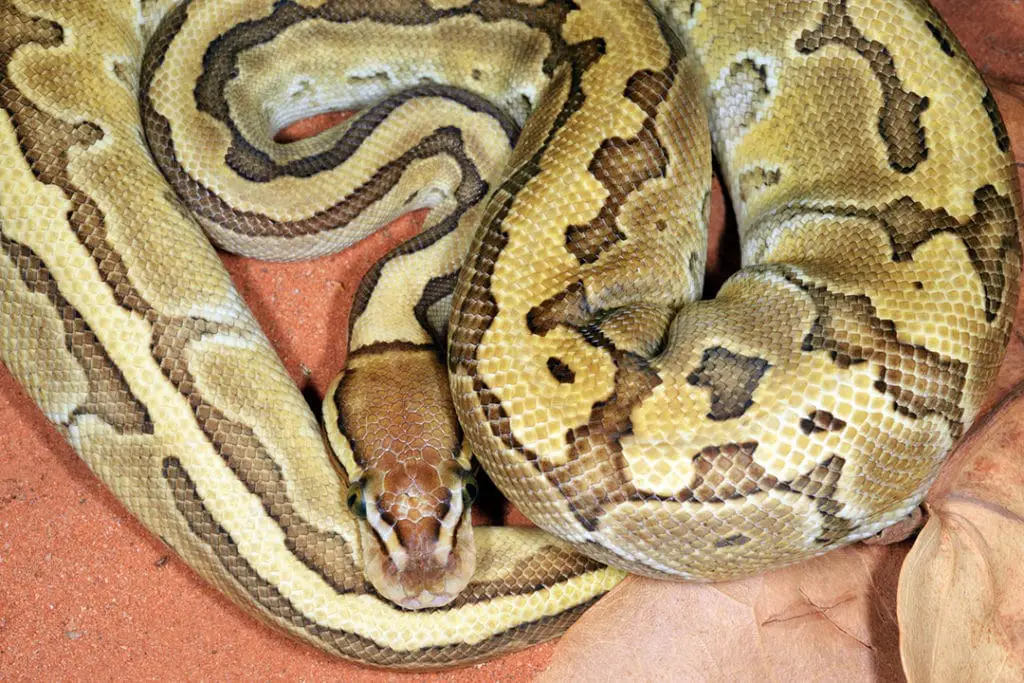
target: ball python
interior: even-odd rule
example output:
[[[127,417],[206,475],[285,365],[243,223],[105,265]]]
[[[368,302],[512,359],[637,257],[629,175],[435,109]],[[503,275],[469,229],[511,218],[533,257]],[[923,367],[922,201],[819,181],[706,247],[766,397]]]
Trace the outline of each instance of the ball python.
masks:
[[[651,0],[190,0],[0,0],[0,357],[48,418],[125,506],[207,580],[262,619],[333,654],[380,666],[429,669],[482,659],[555,636],[629,571],[684,580],[725,580],[801,560],[877,533],[912,511],[979,407],[1004,353],[1018,292],[1021,200],[1006,133],[992,96],[950,30],[923,0]],[[260,258],[312,258],[352,244],[396,216],[427,208],[423,231],[379,261],[360,284],[351,313],[348,362],[327,395],[323,433],[221,266],[212,245]],[[711,300],[701,300],[713,148],[736,213],[744,266]],[[470,453],[539,530],[469,527]],[[359,112],[338,127],[287,145],[274,136],[293,121],[337,109]]]

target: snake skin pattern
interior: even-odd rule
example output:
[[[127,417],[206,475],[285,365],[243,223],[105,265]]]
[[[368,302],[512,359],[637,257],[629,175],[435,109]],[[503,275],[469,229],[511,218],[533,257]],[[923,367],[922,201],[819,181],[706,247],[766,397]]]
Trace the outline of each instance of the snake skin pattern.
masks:
[[[328,652],[374,665],[421,669],[464,664],[555,637],[628,572],[712,581],[755,573],[871,536],[912,511],[978,410],[1003,356],[1018,293],[1021,199],[1006,132],[991,94],[948,28],[924,0],[615,0],[0,0],[0,358],[65,438],[122,502],[205,578],[255,615]],[[348,365],[325,401],[328,437],[345,472],[340,475],[314,419],[209,245],[268,259],[306,258],[336,251],[416,208],[429,209],[422,232],[380,260],[362,281],[351,314]],[[429,532],[457,551],[469,534],[468,505],[459,507],[471,450],[500,488],[542,530],[477,527],[474,551],[452,555],[466,586],[444,606],[414,611],[393,604],[388,575],[414,535]],[[738,220],[744,266],[712,300],[701,301],[713,148]],[[441,504],[438,515],[387,533],[392,507],[419,511],[376,467],[393,468]],[[273,139],[291,121],[336,110],[359,110],[345,124],[290,145]],[[345,506],[352,490],[369,509],[355,515]]]

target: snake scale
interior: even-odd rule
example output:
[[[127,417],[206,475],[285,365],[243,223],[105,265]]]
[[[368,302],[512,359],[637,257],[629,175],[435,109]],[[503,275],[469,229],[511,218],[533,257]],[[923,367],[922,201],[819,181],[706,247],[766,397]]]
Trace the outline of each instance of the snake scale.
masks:
[[[128,509],[210,582],[261,618],[333,654],[376,665],[426,669],[478,660],[555,636],[629,571],[676,579],[713,580],[756,574],[875,534],[910,513],[977,412],[1003,356],[1018,292],[1021,200],[1006,133],[992,96],[950,30],[923,0],[474,0],[0,0],[0,357],[43,412]],[[423,231],[376,263],[360,285],[351,315],[348,364],[326,398],[326,438],[209,245],[264,258],[311,258],[352,244],[399,215],[427,208]],[[738,221],[744,268],[702,302],[713,148]],[[470,528],[471,455],[539,529]],[[295,143],[274,139],[291,122],[338,109],[358,112],[341,125]]]

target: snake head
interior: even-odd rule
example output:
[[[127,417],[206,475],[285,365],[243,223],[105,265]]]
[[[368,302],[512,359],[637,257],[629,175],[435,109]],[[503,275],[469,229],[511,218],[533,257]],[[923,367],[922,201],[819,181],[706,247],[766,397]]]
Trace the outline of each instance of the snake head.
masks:
[[[352,478],[347,500],[350,509],[358,517],[365,575],[379,594],[406,609],[434,608],[449,603],[467,585],[475,569],[476,557],[472,531],[471,506],[476,487],[451,400],[446,373],[433,349],[398,346],[352,353],[344,375],[329,389],[325,412],[328,434],[336,452],[349,453],[348,458],[338,456]]]
[[[472,473],[458,467],[434,467],[422,461],[413,460],[382,474],[376,473],[352,485],[349,494],[350,509],[361,519],[361,534],[365,575],[381,595],[406,609],[436,608],[451,602],[470,580],[475,564],[475,547],[472,533],[471,504],[476,486]]]

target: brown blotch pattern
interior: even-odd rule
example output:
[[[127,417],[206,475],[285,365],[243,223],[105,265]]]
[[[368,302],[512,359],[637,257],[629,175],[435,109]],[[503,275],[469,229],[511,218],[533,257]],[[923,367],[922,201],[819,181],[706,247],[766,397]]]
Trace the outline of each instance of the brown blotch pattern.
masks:
[[[168,317],[154,310],[133,287],[122,259],[106,239],[105,217],[94,201],[71,182],[67,168],[69,151],[73,146],[93,144],[102,138],[102,131],[91,122],[68,124],[43,113],[9,83],[5,72],[10,52],[0,55],[3,76],[0,80],[0,106],[7,110],[33,174],[42,182],[60,187],[72,202],[68,220],[79,241],[86,247],[100,274],[109,287],[117,304],[144,317],[153,327],[151,351],[164,374],[188,400],[201,427],[222,456],[255,494],[259,495],[268,513],[281,525],[294,552],[340,591],[354,573],[354,568],[339,561],[351,558],[336,538],[326,538],[294,513],[275,464],[247,426],[226,419],[222,412],[202,399],[188,370],[189,345],[205,334],[221,331],[221,325],[197,319]],[[72,351],[90,374],[91,387],[99,392],[96,401],[128,390],[123,377],[101,350],[93,334],[59,295],[51,278],[36,267],[37,278],[29,285],[45,292],[62,312]],[[120,428],[153,431],[136,400],[133,415],[113,414],[100,405],[98,414]],[[59,44],[60,32],[34,20],[22,25],[41,29],[49,44]],[[22,252],[22,266],[33,267],[32,257]]]
[[[564,465],[550,468],[548,476],[556,482],[561,492],[588,521],[584,525],[588,528],[596,528],[596,521],[606,503],[620,502],[636,497],[636,490],[625,474],[628,467],[622,456],[622,439],[633,433],[632,413],[663,381],[645,360],[636,355],[614,349],[610,350],[616,368],[613,394],[607,399],[593,404],[588,422],[567,432],[566,439],[570,453],[569,462]]]
[[[608,248],[627,238],[618,225],[618,215],[631,194],[635,193],[648,181],[664,177],[669,162],[668,153],[658,136],[656,125],[658,106],[665,101],[678,73],[678,57],[673,54],[668,67],[663,72],[641,71],[630,77],[623,96],[636,103],[647,115],[637,136],[631,138],[613,137],[602,142],[587,170],[598,180],[608,193],[606,200],[595,218],[585,225],[571,225],[566,229],[565,246],[581,264],[594,263]]]
[[[846,460],[836,455],[831,455],[828,459],[791,481],[780,484],[778,488],[796,492],[814,500],[816,508],[822,518],[822,533],[814,540],[823,545],[830,545],[847,537],[857,527],[854,523],[838,515],[845,505],[836,499],[835,495]]]
[[[750,537],[740,533],[739,533],[717,540],[714,547],[718,548],[723,548],[741,546],[751,541]]]
[[[994,97],[990,89],[986,88],[986,92],[982,100],[982,104],[992,124],[993,133],[998,149],[1002,152],[1007,154],[1010,150],[1010,138]]]
[[[359,21],[374,21],[391,25],[415,26],[433,23],[459,16],[475,14],[492,21],[507,17],[510,10],[507,3],[481,3],[475,7],[446,11],[429,8],[425,3],[390,1],[367,4],[351,3],[344,0],[329,0],[320,7],[304,7],[293,2],[279,2],[267,17],[242,23],[230,29],[210,43],[204,55],[204,68],[194,89],[197,108],[221,121],[231,132],[233,140],[225,160],[239,175],[255,182],[264,182],[281,175],[307,177],[339,164],[359,146],[350,139],[339,141],[338,145],[321,153],[280,165],[243,137],[232,119],[225,92],[228,83],[237,76],[238,60],[243,53],[267,42],[297,23],[319,20],[334,23],[349,23]],[[371,132],[380,119],[402,103],[418,97],[445,97],[493,117],[500,123],[512,142],[518,134],[518,126],[510,117],[486,99],[466,90],[429,81],[419,86],[405,89],[371,110],[378,112],[356,125],[366,133]],[[539,17],[537,12],[531,12],[536,16],[515,18],[550,34],[554,27],[548,24],[554,17]],[[161,60],[168,46],[162,44],[153,58]],[[168,31],[171,40],[178,30]]]
[[[807,293],[816,307],[817,315],[802,344],[802,351],[828,351],[837,366],[843,368],[855,363],[872,362],[881,368],[874,389],[892,398],[895,411],[913,418],[934,414],[946,420],[954,440],[963,432],[963,410],[961,403],[967,372],[967,363],[938,354],[924,347],[903,342],[899,339],[894,321],[880,318],[869,296],[843,294],[806,282],[793,273],[785,278]]]
[[[63,29],[53,22],[28,17],[7,4],[0,8],[0,20],[11,39],[3,42],[0,52],[0,106],[9,116],[23,154],[36,180],[60,188],[72,204],[66,218],[78,239],[89,251],[100,275],[121,307],[145,313],[149,307],[128,280],[127,271],[120,256],[107,242],[105,216],[93,200],[72,183],[68,172],[69,152],[72,148],[90,146],[103,138],[102,129],[90,122],[67,123],[42,111],[12,83],[8,71],[11,57],[20,45],[32,43],[45,47],[56,47],[63,43]],[[153,426],[147,409],[138,399],[80,314],[61,294],[56,282],[38,255],[15,241],[0,237],[0,247],[18,268],[22,279],[31,291],[45,295],[63,320],[66,346],[86,373],[89,383],[89,400],[76,410],[76,414],[95,414],[120,432],[152,434]]]
[[[773,366],[764,359],[735,353],[721,346],[716,346],[704,350],[699,366],[686,377],[689,385],[710,388],[710,410],[707,417],[716,421],[722,421],[742,416],[754,402],[752,397],[764,375]]]
[[[246,22],[226,32],[211,44],[204,57],[204,70],[194,89],[198,108],[221,121],[232,133],[232,144],[225,161],[238,175],[259,183],[284,175],[306,177],[344,163],[391,112],[414,98],[443,97],[496,119],[512,144],[520,132],[512,118],[483,97],[459,88],[431,83],[403,90],[360,113],[332,149],[281,165],[242,136],[232,120],[223,90],[234,76],[238,58],[245,51],[273,39],[277,33],[298,22],[315,19],[343,23],[365,18],[394,25],[422,25],[473,13],[493,22],[510,16],[546,33],[553,42],[552,59],[568,50],[560,36],[560,24],[573,5],[558,0],[539,7],[512,7],[502,2],[483,2],[451,10],[436,10],[421,2],[405,3],[393,0],[367,5],[330,0],[317,8],[306,8],[291,2],[277,3],[273,12],[264,19]],[[156,112],[148,95],[153,76],[162,65],[166,53],[187,16],[187,2],[170,12],[161,30],[148,47],[142,70],[140,104],[148,141],[165,176],[192,211],[203,218],[244,235],[301,236],[342,228],[374,203],[387,195],[412,161],[446,153],[459,162],[464,178],[456,192],[459,206],[436,227],[403,247],[404,253],[429,246],[452,230],[467,207],[483,199],[488,189],[462,147],[461,133],[453,128],[441,128],[391,162],[384,164],[376,176],[336,205],[307,219],[285,222],[258,213],[238,211],[186,173],[177,160],[168,121]],[[375,285],[382,263],[378,263],[369,280]]]
[[[527,315],[527,326],[531,333],[544,337],[551,330],[559,326],[566,326],[579,328],[587,325],[593,321],[593,311],[588,301],[583,280],[578,280],[562,291],[538,305],[531,308]]]
[[[777,478],[767,473],[764,467],[754,461],[753,457],[759,445],[757,442],[745,442],[704,447],[693,459],[695,474],[692,482],[674,497],[683,502],[716,503],[748,496],[777,487],[778,482]]]
[[[142,70],[140,106],[148,142],[162,171],[177,194],[195,214],[226,229],[248,236],[301,236],[342,229],[378,202],[386,198],[401,180],[407,168],[415,161],[442,155],[457,161],[462,175],[453,193],[455,208],[422,233],[396,247],[373,265],[360,283],[349,318],[350,327],[362,316],[386,265],[396,257],[426,249],[457,228],[466,211],[487,196],[489,187],[466,152],[461,131],[453,127],[440,127],[382,167],[371,179],[333,206],[303,220],[279,221],[258,213],[237,210],[185,172],[177,160],[169,122],[156,111],[148,95],[152,79],[162,65],[167,50],[187,15],[187,4],[181,4],[165,18],[167,30],[160,31],[148,47]],[[248,22],[229,31],[212,45],[204,60],[205,71],[196,88],[198,108],[222,120],[232,132],[233,142],[225,161],[239,174],[258,183],[281,175],[308,176],[344,163],[384,119],[405,103],[415,98],[443,96],[496,119],[514,143],[520,129],[509,116],[480,96],[457,88],[433,84],[406,89],[363,112],[333,147],[319,154],[280,166],[242,137],[235,128],[222,93],[243,50],[274,38],[275,32],[315,14],[329,21],[347,21],[353,7],[331,1],[315,11],[280,2],[272,14],[261,22]],[[373,6],[382,21],[392,18],[398,23],[425,23],[447,15],[422,6],[387,2]],[[441,340],[446,333],[424,317],[416,316],[427,332]],[[540,13],[549,21],[552,9]]]
[[[915,250],[939,233],[953,233],[964,242],[972,265],[983,285],[985,296],[985,311],[988,322],[994,321],[1001,310],[1006,293],[1006,271],[1008,262],[1013,258],[1019,258],[1020,246],[1013,203],[1009,196],[999,194],[992,185],[985,185],[974,192],[975,214],[962,223],[943,208],[929,209],[913,198],[905,196],[878,207],[864,209],[852,206],[843,206],[825,209],[823,213],[867,218],[877,221],[886,232],[892,244],[893,261],[912,261]]]
[[[840,44],[855,51],[867,61],[881,88],[883,100],[879,113],[879,132],[887,147],[890,167],[900,172],[909,173],[928,157],[926,134],[920,120],[921,114],[928,108],[928,99],[904,88],[889,50],[881,43],[866,38],[854,25],[848,13],[846,0],[827,0],[820,25],[815,30],[805,30],[796,42],[796,49],[803,54],[811,54],[826,44]]]
[[[735,95],[742,94],[745,103],[742,108],[731,111],[729,117],[733,125],[740,129],[748,128],[755,122],[759,109],[766,101],[770,94],[766,66],[758,63],[752,59],[743,59],[731,64],[728,71],[723,80],[723,89]]]
[[[447,341],[448,327],[450,315],[450,298],[454,292],[458,277],[459,271],[457,270],[451,273],[433,278],[424,287],[420,299],[414,307],[413,312],[416,319],[422,328],[430,333],[438,347],[443,349]],[[365,293],[368,298],[369,291]]]
[[[835,417],[832,413],[822,410],[815,410],[806,417],[800,419],[799,425],[801,430],[805,435],[809,435],[817,433],[841,431],[848,424],[843,420]]]
[[[41,259],[30,249],[0,234],[0,252],[6,255],[18,270],[21,279],[29,291],[46,297],[63,323],[65,348],[73,355],[85,374],[89,385],[87,400],[74,410],[73,416],[94,414],[120,433],[154,434],[154,427],[148,410],[134,394],[120,370],[113,362],[83,317],[63,296],[55,280]]]
[[[547,361],[547,366],[550,373],[559,383],[566,384],[571,384],[575,382],[575,373],[565,362],[558,358],[553,357],[549,357]]]
[[[68,172],[68,150],[75,146],[92,144],[102,138],[102,131],[91,122],[68,124],[41,112],[10,83],[6,69],[13,47],[0,54],[0,106],[7,110],[33,174],[42,182],[62,188],[72,204],[67,220],[86,249],[119,305],[142,316],[152,327],[151,353],[165,376],[189,403],[197,423],[214,448],[284,532],[286,547],[338,592],[365,592],[362,574],[352,562],[353,554],[341,536],[315,528],[297,513],[288,495],[286,483],[277,465],[249,427],[234,420],[202,397],[189,370],[190,346],[208,334],[231,331],[225,325],[194,318],[163,316],[141,297],[129,279],[124,263],[106,239],[105,217],[91,198],[74,186]],[[195,534],[209,544],[227,570],[235,576],[254,600],[293,628],[304,618],[280,598],[273,586],[254,575],[229,538],[209,515],[177,460],[165,460],[165,476],[172,485],[178,506]],[[99,396],[124,391],[124,380],[102,352],[91,330],[63,300],[38,258],[14,243],[5,240],[3,252],[16,260],[30,289],[46,294],[61,312],[72,351],[88,369],[92,391]],[[14,15],[14,26],[25,31],[26,41],[36,39],[48,45],[58,44],[62,34],[56,26]],[[146,432],[149,419],[141,406],[120,399],[120,403],[136,406],[127,414],[104,415],[102,405],[96,411],[118,427]],[[363,656],[351,647],[353,635],[335,632],[337,650],[351,656]],[[312,636],[331,644],[326,632],[311,632]],[[372,660],[381,656],[372,652],[365,656]]]
[[[188,402],[199,427],[220,456],[249,491],[259,499],[265,511],[278,525],[284,533],[286,546],[311,570],[318,574],[339,593],[362,591],[361,573],[351,560],[352,554],[343,538],[334,533],[319,530],[299,515],[290,499],[286,482],[277,463],[270,455],[263,444],[248,425],[231,419],[202,396],[189,369],[190,346],[206,335],[223,331],[223,325],[196,319],[162,319],[154,321],[151,351],[162,372]]]
[[[618,349],[599,330],[599,313],[591,310],[582,281],[577,281],[555,296],[530,310],[526,321],[532,333],[542,336],[559,325],[578,330],[588,342],[610,352],[616,367],[615,390],[607,400],[594,403],[587,423],[566,432],[570,455],[568,463],[552,466],[524,447],[512,433],[508,417],[499,398],[477,373],[476,348],[499,310],[491,290],[491,277],[497,259],[509,240],[502,226],[520,190],[541,170],[541,161],[552,139],[586,100],[581,85],[581,74],[603,54],[603,43],[590,41],[572,46],[569,56],[571,82],[568,93],[547,138],[531,158],[520,165],[495,193],[493,217],[484,232],[476,255],[465,266],[470,274],[461,311],[457,309],[449,351],[449,369],[454,374],[469,377],[479,406],[493,436],[535,466],[563,494],[578,522],[585,528],[594,530],[606,503],[637,498],[636,490],[627,479],[620,440],[632,432],[631,413],[662,381],[643,358]],[[678,64],[674,60],[662,77],[643,71],[631,78],[635,100],[652,116],[673,78]]]
[[[103,138],[103,131],[92,122],[69,123],[52,116],[38,107],[11,82],[8,72],[9,61],[15,50],[22,44],[36,43],[44,47],[55,47],[63,42],[63,30],[52,22],[27,17],[6,6],[0,11],[0,21],[7,22],[5,28],[22,40],[5,43],[6,49],[0,51],[0,106],[10,117],[23,154],[33,174],[40,182],[60,188],[69,199],[72,207],[67,216],[67,220],[81,243],[88,248],[102,277],[112,291],[119,305],[142,313],[149,307],[129,281],[126,268],[120,256],[108,243],[104,214],[94,200],[72,183],[68,170],[68,153],[72,148],[90,146]]]
[[[843,540],[854,528],[854,524],[838,515],[845,505],[834,497],[846,462],[843,458],[833,455],[790,481],[780,481],[753,459],[759,444],[754,441],[704,447],[693,459],[695,474],[692,482],[674,496],[673,500],[706,504],[717,504],[774,490],[796,493],[814,501],[816,509],[821,516],[822,531],[815,541],[825,545]],[[724,539],[715,544],[719,548],[742,544],[746,542],[728,542]]]
[[[925,25],[936,41],[943,52],[950,57],[955,57],[955,52],[952,43],[949,38],[945,35],[945,31],[938,25],[930,21],[926,21]]]
[[[741,173],[739,180],[739,191],[741,200],[746,201],[756,193],[779,183],[781,179],[781,170],[777,169],[766,169],[762,167],[758,167],[753,169],[747,170]]]

